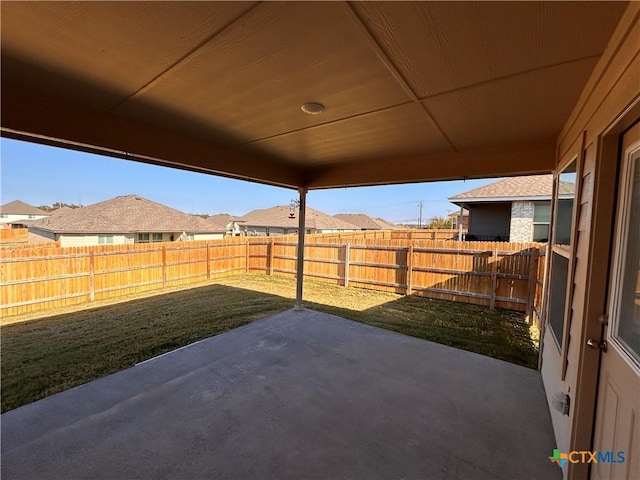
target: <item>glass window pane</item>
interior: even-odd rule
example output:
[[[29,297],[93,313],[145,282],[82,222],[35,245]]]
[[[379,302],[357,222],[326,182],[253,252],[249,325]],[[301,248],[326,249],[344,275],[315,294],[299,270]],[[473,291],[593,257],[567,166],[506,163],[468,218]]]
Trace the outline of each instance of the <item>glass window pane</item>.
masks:
[[[551,202],[536,202],[534,212],[534,217],[533,221],[537,223],[550,223],[551,207]]]
[[[564,169],[560,174],[558,178],[556,205],[556,220],[554,228],[554,244],[570,246],[571,242],[571,237],[573,221],[573,208],[576,191],[576,183],[577,179],[576,170],[576,161],[574,161]]]
[[[152,236],[152,241],[155,242],[162,242],[163,240],[163,234],[161,233],[153,233]]]
[[[549,323],[559,345],[562,346],[565,315],[565,310],[567,291],[567,285],[569,260],[553,251],[552,256],[552,272],[550,290]]]
[[[539,224],[533,224],[533,242],[548,242],[549,236],[549,224],[541,223]]]
[[[113,244],[113,236],[111,235],[99,235],[98,238],[98,244],[100,245]]]
[[[621,288],[619,290],[619,310],[617,314],[617,337],[628,347],[629,353],[640,362],[640,150],[635,156],[635,172],[631,194],[631,200],[627,213],[626,251],[622,268]]]

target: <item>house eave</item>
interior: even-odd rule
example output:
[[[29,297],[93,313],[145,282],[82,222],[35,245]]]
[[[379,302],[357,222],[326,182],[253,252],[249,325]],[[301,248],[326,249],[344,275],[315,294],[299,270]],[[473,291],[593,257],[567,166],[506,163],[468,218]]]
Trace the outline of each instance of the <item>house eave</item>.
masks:
[[[528,196],[488,197],[481,197],[459,198],[451,197],[447,199],[451,202],[459,206],[474,203],[509,203],[519,201],[550,201],[553,197],[550,195],[537,195],[539,196],[530,195]],[[563,194],[558,196],[559,199],[570,199],[575,196],[571,194]]]

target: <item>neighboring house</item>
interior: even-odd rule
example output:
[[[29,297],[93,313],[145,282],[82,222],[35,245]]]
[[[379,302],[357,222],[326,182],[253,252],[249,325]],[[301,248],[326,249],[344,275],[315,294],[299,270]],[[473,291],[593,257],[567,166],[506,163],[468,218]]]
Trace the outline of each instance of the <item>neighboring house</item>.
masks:
[[[241,236],[243,233],[241,227],[244,222],[241,218],[228,214],[217,214],[209,217],[205,220],[215,225],[220,225],[226,227],[226,236]]]
[[[240,218],[244,222],[241,228],[242,232],[246,235],[280,235],[294,233],[298,233],[298,220],[299,208],[295,209],[294,216],[291,216],[290,206],[277,206],[267,209],[261,209],[252,211]],[[360,230],[354,225],[314,209],[307,207],[306,210],[305,227],[306,233],[327,233]]]
[[[40,235],[36,234],[31,230],[28,230],[28,243],[46,243],[54,240],[50,238],[44,238]],[[66,213],[75,210],[67,206],[62,207],[57,209],[50,212],[48,217],[45,217],[49,220],[56,217]],[[23,222],[29,222],[24,225],[25,229],[35,223],[36,225],[43,222],[42,218],[40,220],[26,220]]]
[[[31,242],[59,241],[62,247],[75,246],[143,243],[194,240],[203,240],[220,239],[224,237],[225,227],[209,222],[198,216],[185,213],[135,195],[125,195],[77,209],[64,210],[29,225],[29,236]]]
[[[553,175],[534,175],[509,178],[449,197],[449,201],[470,211],[467,239],[508,241],[515,242],[547,242],[549,238],[549,228],[551,217],[551,202],[553,186]],[[560,182],[559,198],[561,203],[566,197],[566,202],[570,202],[575,188],[574,183]],[[560,208],[559,213],[567,209]]]
[[[454,229],[458,229],[459,225],[460,215],[460,210],[452,212],[448,214],[447,218],[450,219],[452,223],[451,228]],[[469,223],[469,212],[467,209],[463,209],[462,218],[462,226],[463,230],[467,230]]]
[[[383,228],[386,229],[399,229],[400,227],[398,224],[391,222],[379,217],[374,217],[374,220],[378,223],[385,227]]]
[[[15,200],[0,206],[0,223],[4,227],[10,226],[10,228],[24,228],[31,221],[44,218],[50,215],[49,213],[19,200]],[[25,219],[24,223],[20,222]]]
[[[362,214],[336,214],[334,217],[359,227],[359,230],[388,230],[396,228],[396,226],[382,219],[369,217],[368,215]]]

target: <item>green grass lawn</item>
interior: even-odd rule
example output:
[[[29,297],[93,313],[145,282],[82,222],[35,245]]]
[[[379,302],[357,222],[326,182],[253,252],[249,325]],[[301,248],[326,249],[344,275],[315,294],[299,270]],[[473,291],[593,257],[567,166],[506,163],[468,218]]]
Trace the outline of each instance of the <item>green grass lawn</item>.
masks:
[[[82,306],[59,311],[49,311],[46,318],[23,317],[4,319],[1,334],[1,407],[3,412],[131,366],[141,361],[207,337],[212,336],[290,308],[295,294],[295,279],[260,275],[243,275],[229,277],[188,289],[134,299],[121,298],[119,302],[88,308]],[[537,348],[531,338],[523,314],[502,310],[491,310],[473,305],[343,287],[305,280],[305,307],[356,321],[490,356],[532,368],[537,365]]]

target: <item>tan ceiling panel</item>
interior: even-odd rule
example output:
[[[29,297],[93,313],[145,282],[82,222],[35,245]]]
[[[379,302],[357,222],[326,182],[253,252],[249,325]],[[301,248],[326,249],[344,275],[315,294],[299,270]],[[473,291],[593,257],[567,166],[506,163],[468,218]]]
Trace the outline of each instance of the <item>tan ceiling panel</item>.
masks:
[[[94,108],[110,108],[135,92],[251,7],[254,3],[244,2],[1,2],[1,31],[3,70],[2,81],[12,83],[42,94],[51,95],[61,100],[90,105]]]
[[[384,49],[420,98],[525,71],[601,54],[628,3],[624,2],[360,2],[352,4],[360,16],[365,21]]]
[[[259,139],[404,103],[410,99],[380,61],[362,32],[354,26],[354,19],[343,2],[265,2],[247,14],[244,18],[213,41],[206,44],[198,52],[143,94],[122,106],[118,112],[138,121],[163,122],[165,118],[174,128],[173,119],[158,113],[164,111],[210,127],[214,131],[222,131],[239,142]],[[309,116],[300,111],[301,104],[312,101],[323,103],[328,109],[320,116]]]
[[[440,95],[423,101],[440,127],[458,149],[467,149],[509,144],[531,142],[540,140],[553,141],[573,108],[582,87],[596,63],[596,59],[588,59],[512,77]]]
[[[259,152],[271,152],[294,163],[309,164],[321,164],[329,162],[342,162],[371,157],[388,156],[394,154],[406,155],[419,153],[450,152],[452,148],[425,114],[421,106],[415,103],[411,103],[355,118],[315,127],[281,136],[260,141],[250,144],[251,150],[255,149]]]

